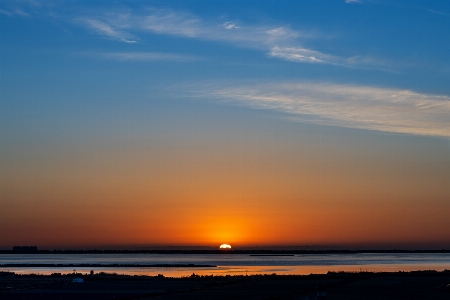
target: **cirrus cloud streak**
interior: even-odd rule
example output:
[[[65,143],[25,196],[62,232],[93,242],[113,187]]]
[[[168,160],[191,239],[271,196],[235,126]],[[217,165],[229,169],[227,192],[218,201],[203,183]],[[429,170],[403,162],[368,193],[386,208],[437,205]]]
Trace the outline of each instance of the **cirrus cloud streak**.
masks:
[[[185,62],[196,61],[200,59],[194,56],[175,54],[170,53],[150,52],[111,52],[109,53],[90,54],[90,56],[106,59],[116,60],[121,61],[138,61],[142,62],[149,61],[172,61]]]
[[[128,10],[122,13],[107,13],[91,18],[80,19],[81,23],[95,32],[108,38],[128,43],[134,43],[144,39],[136,37],[145,33],[173,36],[183,38],[203,40],[227,43],[236,47],[249,48],[265,51],[271,57],[287,61],[302,63],[327,64],[355,68],[372,68],[382,70],[386,70],[386,63],[378,59],[366,56],[348,57],[341,57],[301,46],[306,39],[315,38],[322,38],[318,35],[306,31],[294,30],[288,26],[270,25],[248,25],[238,21],[227,20],[219,21],[206,20],[189,13],[164,9],[148,8],[138,13]]]
[[[275,110],[293,115],[295,120],[324,125],[373,130],[385,132],[432,136],[450,138],[450,96],[424,94],[406,90],[361,86],[332,84],[328,83],[273,83],[267,84],[244,86],[234,86],[222,88],[209,87],[201,91],[200,97],[214,98],[221,101],[226,101],[253,108]]]
[[[105,22],[99,20],[91,19],[82,19],[78,21],[87,25],[87,26],[91,28],[99,34],[105,35],[106,36],[112,39],[116,39],[123,42],[129,43],[133,43],[137,42],[136,38],[131,34],[125,31],[116,28]]]

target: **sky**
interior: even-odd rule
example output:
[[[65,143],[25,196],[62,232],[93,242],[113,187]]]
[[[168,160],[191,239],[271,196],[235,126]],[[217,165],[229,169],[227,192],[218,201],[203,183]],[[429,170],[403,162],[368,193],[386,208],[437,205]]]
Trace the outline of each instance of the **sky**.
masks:
[[[223,243],[236,247],[318,246],[324,249],[450,249],[450,1],[331,0],[279,1],[272,0],[226,1],[76,1],[2,0],[0,10],[0,250],[18,245],[36,245],[39,249],[146,248],[166,246],[218,246]]]

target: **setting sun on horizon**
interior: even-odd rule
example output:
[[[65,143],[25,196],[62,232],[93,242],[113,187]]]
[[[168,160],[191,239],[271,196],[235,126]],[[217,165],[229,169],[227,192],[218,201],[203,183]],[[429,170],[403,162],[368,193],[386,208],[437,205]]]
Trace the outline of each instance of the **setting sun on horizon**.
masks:
[[[423,1],[419,4],[394,4],[390,1],[247,1],[116,1],[0,1],[0,250],[23,245],[35,245],[41,249],[147,249],[162,247],[209,247],[218,252],[217,245],[233,245],[233,250],[260,247],[311,247],[325,249],[450,249],[450,8],[447,1]]]

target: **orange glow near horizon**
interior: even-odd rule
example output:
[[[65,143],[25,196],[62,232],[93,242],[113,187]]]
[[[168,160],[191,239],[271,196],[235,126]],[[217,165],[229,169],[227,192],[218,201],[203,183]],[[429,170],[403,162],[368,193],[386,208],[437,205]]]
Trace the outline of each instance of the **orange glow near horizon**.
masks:
[[[200,147],[189,156],[180,150],[146,152],[134,150],[126,157],[105,156],[93,161],[87,158],[79,162],[67,160],[63,165],[57,160],[44,166],[36,163],[15,168],[1,178],[0,228],[2,228],[0,247],[7,249],[15,245],[36,245],[42,248],[131,246],[148,247],[153,245],[208,246],[216,248],[225,241],[235,248],[276,245],[308,245],[369,247],[383,245],[394,248],[399,245],[435,245],[442,248],[450,247],[449,188],[446,173],[450,168],[449,161],[432,161],[433,168],[423,166],[419,156],[405,157],[402,153],[381,163],[372,160],[371,149],[336,159],[333,151],[351,151],[340,144],[329,153],[322,147],[296,146],[287,150],[272,142],[255,150],[253,146],[219,149],[215,152],[206,152]],[[353,163],[357,159],[366,164]]]

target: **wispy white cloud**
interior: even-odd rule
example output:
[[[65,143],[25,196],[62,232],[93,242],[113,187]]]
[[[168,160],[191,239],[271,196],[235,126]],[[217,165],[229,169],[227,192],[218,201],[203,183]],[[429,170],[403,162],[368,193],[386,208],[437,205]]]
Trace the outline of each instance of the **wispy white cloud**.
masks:
[[[223,25],[225,29],[236,29],[240,27],[238,26],[232,22],[230,20],[229,22],[225,22],[221,25]]]
[[[187,62],[192,61],[199,60],[199,58],[192,56],[167,53],[151,52],[110,52],[112,53],[107,53],[87,54],[90,56],[107,59],[123,61],[158,61],[163,60],[183,62]]]
[[[310,32],[295,30],[287,26],[271,25],[248,25],[234,21],[230,21],[219,23],[203,20],[190,14],[164,10],[150,9],[145,17],[132,17],[134,25],[138,28],[160,34],[174,35],[200,39],[217,41],[229,43],[239,47],[248,47],[266,51],[270,57],[296,62],[305,63],[309,63],[330,64],[351,67],[372,68],[386,70],[387,66],[383,61],[365,56],[345,57],[341,57],[315,50],[302,46],[302,42],[306,39],[315,38],[320,38],[320,35],[314,34]]]
[[[28,17],[31,15],[21,9],[17,8],[11,11],[1,10],[0,9],[0,14],[11,16],[15,16]]]
[[[128,11],[126,13],[106,14],[98,19],[84,19],[84,23],[98,33],[125,42],[133,42],[138,39],[129,32],[150,32],[156,34],[168,35],[227,43],[239,47],[246,47],[266,51],[270,57],[296,62],[305,63],[331,64],[350,67],[379,68],[378,61],[374,60],[370,61],[361,56],[354,58],[339,57],[301,46],[303,40],[310,38],[318,38],[318,35],[303,31],[295,30],[287,26],[269,25],[249,25],[235,21],[208,21],[191,14],[183,12],[176,12],[171,10],[150,8],[137,15]]]
[[[450,13],[446,13],[430,9],[426,9],[430,12],[432,12],[432,13],[446,16],[450,16]]]
[[[361,3],[361,0],[345,0],[346,3]]]
[[[150,9],[147,15],[143,16],[134,16],[135,25],[145,30],[151,31],[156,33],[183,36],[194,38],[195,37],[201,37],[207,34],[210,29],[206,28],[201,20],[186,13],[178,13],[168,10],[164,10]]]
[[[309,122],[324,125],[373,130],[386,132],[445,137],[450,139],[450,97],[444,96],[417,93],[413,91],[362,86],[345,85],[318,83],[277,83],[246,86],[231,86],[220,88],[214,85],[200,88],[195,95],[206,98],[214,98],[220,101],[225,101],[258,109],[268,109],[290,114],[296,121]]]
[[[149,33],[220,42],[227,43],[236,47],[251,48],[266,52],[269,57],[300,63],[330,64],[356,68],[366,68],[385,69],[385,65],[380,68],[380,61],[362,56],[352,57],[340,57],[313,49],[305,46],[306,40],[312,38],[322,38],[320,34],[310,31],[295,30],[288,26],[275,24],[263,24],[249,25],[236,20],[206,20],[190,13],[175,11],[168,9],[144,8],[139,11],[121,8],[114,10],[96,11],[94,15],[84,15],[78,10],[77,16],[73,18],[76,23],[89,29],[93,32],[109,39],[127,43],[134,43],[145,41],[144,34]],[[11,5],[7,10],[0,10],[1,14],[12,16],[15,15],[28,16],[27,10],[39,14],[49,14],[53,9],[51,4],[29,0],[21,2],[21,9]]]
[[[7,16],[12,16],[12,13],[4,10],[0,10],[0,14],[9,15]]]
[[[92,29],[96,32],[100,34],[104,35],[110,38],[114,39],[128,43],[134,43],[138,40],[131,34],[125,31],[116,28],[105,22],[94,19],[79,19],[77,20]]]
[[[41,13],[41,8],[51,6],[50,1],[46,1],[44,5],[40,2],[32,0],[15,0],[13,1],[4,1],[0,4],[1,8],[0,10],[0,14],[11,16],[31,17],[32,16]]]
[[[295,38],[308,36],[308,34],[296,31],[284,26],[250,26],[234,21],[220,22],[203,20],[191,14],[167,10],[149,9],[146,16],[133,16],[131,22],[136,28],[155,33],[180,36],[199,39],[219,41],[232,43],[238,46],[251,47],[266,49],[271,45],[289,43],[293,42]]]
[[[347,58],[328,54],[300,47],[281,47],[275,46],[270,50],[269,56],[288,61],[299,62],[313,63],[328,64],[353,68],[358,68],[375,69],[390,72],[394,72],[390,63],[384,60],[366,56],[355,56]]]
[[[270,56],[290,61],[300,62],[321,63],[337,64],[339,61],[343,60],[337,57],[312,50],[299,47],[282,47],[274,46],[270,52]]]
[[[23,17],[28,17],[29,15],[30,14],[20,9],[16,9],[14,12],[15,14]]]

